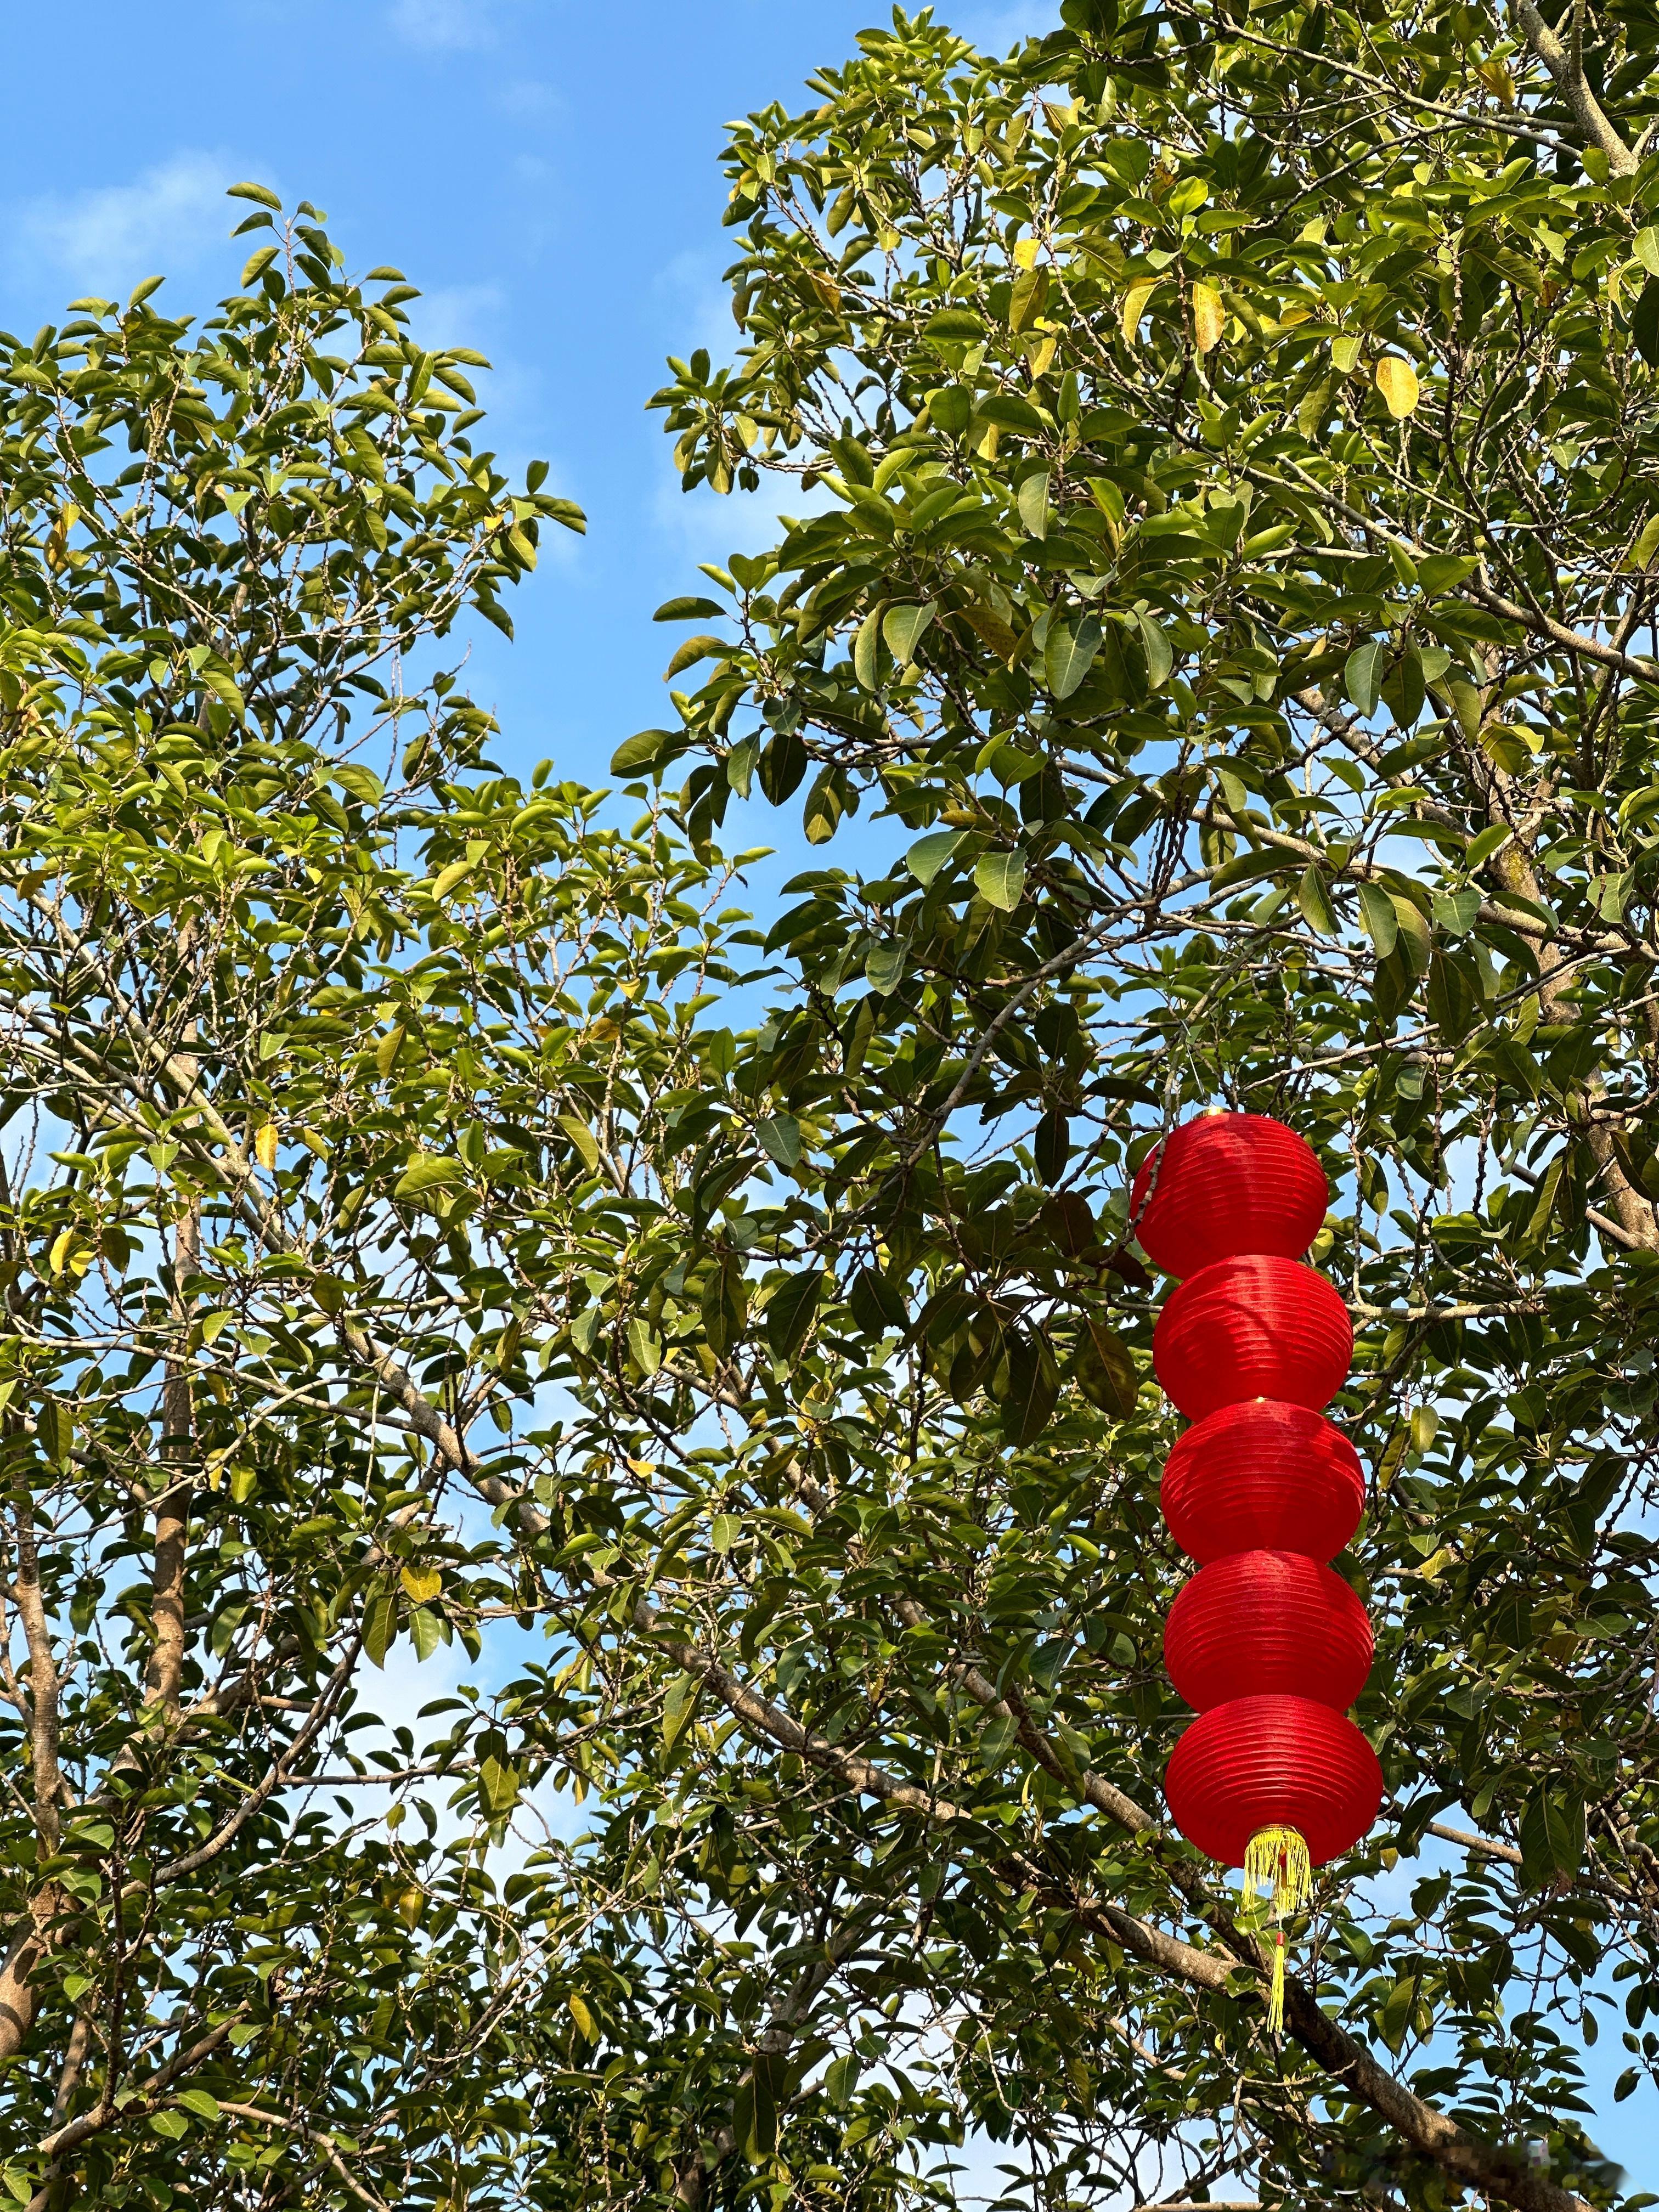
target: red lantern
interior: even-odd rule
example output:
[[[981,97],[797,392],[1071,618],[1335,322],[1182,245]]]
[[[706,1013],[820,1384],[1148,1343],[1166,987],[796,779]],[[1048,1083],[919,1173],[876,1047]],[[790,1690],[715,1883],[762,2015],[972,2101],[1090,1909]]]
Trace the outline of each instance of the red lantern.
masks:
[[[1180,1831],[1207,1856],[1229,1867],[1243,1867],[1251,1838],[1262,1830],[1292,1829],[1304,1839],[1312,1864],[1322,1864],[1346,1853],[1372,1825],[1381,1804],[1383,1780],[1375,1753],[1358,1728],[1328,1705],[1292,1696],[1261,1696],[1238,1699],[1210,1709],[1188,1727],[1176,1747],[1166,1773],[1165,1794]]]
[[[1339,1390],[1352,1363],[1352,1332],[1346,1306],[1336,1290],[1315,1271],[1281,1256],[1243,1255],[1217,1261],[1182,1283],[1165,1304],[1153,1334],[1153,1362],[1158,1381],[1179,1410],[1195,1420],[1235,1401],[1263,1397],[1321,1410]]]
[[[1168,1396],[1199,1425],[1177,1443],[1166,1465],[1162,1497],[1171,1531],[1203,1567],[1177,1597],[1166,1626],[1165,1658],[1172,1680],[1200,1714],[1181,1737],[1166,1771],[1166,1797],[1178,1828],[1204,1853],[1243,1869],[1247,1898],[1269,1888],[1277,1922],[1267,2013],[1270,2031],[1284,2024],[1285,1917],[1308,1900],[1312,1868],[1349,1850],[1374,1820],[1382,1797],[1381,1770],[1367,1741],[1340,1711],[1362,1690],[1373,1656],[1370,1628],[1355,1593],[1323,1563],[1352,1535],[1363,1506],[1363,1479],[1352,1449],[1320,1414],[1347,1376],[1353,1343],[1347,1311],[1334,1286],[1297,1260],[1319,1229],[1329,1194],[1315,1154],[1294,1133],[1261,1117],[1223,1115],[1184,1124],[1136,1176],[1132,1220],[1149,1256],[1183,1280],[1161,1313],[1153,1337],[1154,1369]]]
[[[1240,1254],[1267,1254],[1295,1261],[1304,1254],[1320,1229],[1331,1198],[1328,1181],[1315,1153],[1304,1139],[1279,1121],[1260,1115],[1227,1113],[1205,1115],[1183,1124],[1149,1153],[1134,1180],[1129,1218],[1140,1246],[1158,1267],[1180,1278],[1193,1275],[1218,1260]]]
[[[1164,1516],[1176,1542],[1200,1565],[1238,1551],[1294,1550],[1322,1562],[1330,1559],[1352,1540],[1364,1511],[1364,1480],[1358,1456],[1343,1433],[1322,1416],[1301,1406],[1261,1399],[1221,1407],[1183,1434],[1165,1465],[1160,1496]]]
[[[1360,1695],[1375,1652],[1372,1634],[1364,1606],[1351,1587],[1328,1567],[1296,1553],[1261,1550],[1232,1554],[1206,1566],[1184,1586],[1170,1613],[1164,1644],[1165,1665],[1177,1692],[1200,1712],[1231,1701],[1273,1693],[1310,1698],[1341,1711]]]

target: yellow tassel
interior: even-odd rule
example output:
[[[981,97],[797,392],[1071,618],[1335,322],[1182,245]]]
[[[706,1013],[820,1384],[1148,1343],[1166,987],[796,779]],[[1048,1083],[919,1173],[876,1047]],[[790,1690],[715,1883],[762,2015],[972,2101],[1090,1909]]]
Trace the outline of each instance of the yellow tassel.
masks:
[[[1312,1871],[1308,1845],[1298,1832],[1285,1826],[1272,1826],[1257,1832],[1249,1841],[1244,1861],[1244,1885],[1247,1901],[1256,1898],[1263,1889],[1270,1892],[1275,1926],[1267,2016],[1268,2032],[1276,2036],[1283,2032],[1285,2008],[1285,1938],[1281,1923],[1285,1916],[1303,1907],[1311,1893]]]
[[[1276,1917],[1302,1908],[1312,1893],[1311,1865],[1308,1846],[1299,1832],[1287,1826],[1270,1826],[1257,1832],[1249,1841],[1244,1859],[1244,1884],[1247,1895],[1255,1895],[1264,1889],[1270,1890]]]

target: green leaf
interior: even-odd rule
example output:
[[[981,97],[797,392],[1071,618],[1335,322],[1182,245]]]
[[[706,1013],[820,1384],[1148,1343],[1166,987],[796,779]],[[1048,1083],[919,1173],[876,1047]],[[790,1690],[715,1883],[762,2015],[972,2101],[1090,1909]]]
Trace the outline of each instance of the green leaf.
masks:
[[[657,728],[639,732],[623,743],[612,755],[609,769],[614,775],[629,775],[665,763],[689,742],[689,732]]]
[[[470,859],[462,859],[448,865],[433,879],[430,894],[436,902],[445,899],[472,875],[476,863]]]
[[[722,1556],[729,1553],[741,1534],[742,1523],[740,1517],[735,1514],[724,1513],[714,1516],[711,1522],[709,1541],[711,1552]]]
[[[575,1115],[562,1115],[557,1117],[557,1125],[569,1138],[589,1173],[598,1172],[603,1155],[597,1138],[586,1123]]]
[[[1632,546],[1628,566],[1636,570],[1644,570],[1651,566],[1656,552],[1659,552],[1659,512],[1648,517]]]
[[[802,1156],[802,1142],[799,1124],[794,1117],[787,1114],[778,1114],[761,1120],[756,1126],[756,1134],[764,1151],[780,1166],[792,1170],[798,1165]]]
[[[227,188],[226,196],[252,201],[274,211],[280,212],[283,204],[280,198],[271,189],[256,182],[243,181]]]
[[[1000,1408],[1002,1433],[1006,1443],[1021,1449],[1035,1442],[1050,1423],[1058,1400],[1059,1379],[1047,1345],[1023,1332],[1011,1333],[1008,1346],[1008,1387]]]
[[[1100,650],[1103,629],[1099,617],[1091,613],[1079,617],[1071,617],[1050,622],[1044,649],[1044,663],[1048,688],[1053,696],[1061,700],[1069,697],[1083,684]]]
[[[682,596],[670,599],[659,606],[652,618],[659,623],[696,619],[727,618],[731,610],[705,596]]]
[[[1482,901],[1478,889],[1468,886],[1454,894],[1435,894],[1432,900],[1434,921],[1446,934],[1455,937],[1465,936],[1474,926]]]
[[[672,1678],[664,1697],[661,1735],[664,1750],[671,1753],[693,1720],[703,1686],[702,1677],[682,1672]]]
[[[878,605],[866,618],[856,633],[852,657],[855,676],[864,690],[875,694],[880,688],[879,652],[884,608]]]
[[[1650,366],[1659,366],[1659,278],[1650,276],[1642,290],[1631,313],[1632,337],[1638,351]]]
[[[702,633],[684,641],[673,654],[664,673],[664,681],[669,681],[702,659],[713,656],[725,658],[735,650],[728,642],[711,634]]]
[[[1514,834],[1510,824],[1500,822],[1492,823],[1479,833],[1470,842],[1464,854],[1464,865],[1472,869],[1480,866],[1510,839]]]
[[[1043,308],[1048,290],[1049,273],[1046,266],[1020,270],[1011,286],[1008,320],[1010,331],[1018,334],[1027,329]]]
[[[1042,416],[1030,403],[1013,393],[993,392],[979,400],[977,411],[983,421],[1018,434],[1029,436],[1040,436],[1046,427]]]
[[[459,1161],[420,1152],[407,1164],[394,1188],[393,1197],[399,1199],[420,1196],[434,1190],[455,1187],[465,1182],[465,1171]]]
[[[1053,1186],[1060,1181],[1071,1154],[1069,1118],[1060,1108],[1050,1107],[1040,1118],[1032,1136],[1032,1153],[1037,1173],[1044,1183]]]
[[[1005,912],[1012,912],[1019,904],[1025,878],[1025,862],[1023,854],[1015,851],[1007,853],[988,852],[981,854],[975,865],[975,883],[980,894],[990,906]]]
[[[927,394],[927,419],[935,428],[949,435],[958,435],[968,428],[972,416],[972,395],[965,387],[955,385],[945,385],[934,389]]]
[[[1146,659],[1149,682],[1155,691],[1167,682],[1174,665],[1174,652],[1165,632],[1153,616],[1145,610],[1137,610],[1135,618]]]
[[[892,1330],[903,1330],[908,1327],[909,1315],[904,1299],[892,1282],[881,1270],[866,1266],[854,1278],[848,1297],[855,1322],[865,1334],[876,1339]]]
[[[167,2140],[179,2141],[188,2132],[188,2122],[182,2113],[173,2108],[165,2108],[149,2114],[149,2126],[154,2133]]]
[[[629,1352],[641,1375],[648,1379],[658,1372],[662,1360],[662,1340],[647,1316],[635,1316],[629,1320],[626,1333]]]
[[[1400,922],[1395,902],[1380,885],[1366,880],[1358,885],[1358,902],[1362,921],[1379,959],[1387,957],[1393,951],[1399,934]]]
[[[906,963],[905,946],[901,943],[890,940],[875,945],[867,955],[865,965],[865,975],[872,990],[884,996],[890,994],[903,978]]]
[[[1362,718],[1368,719],[1376,711],[1385,661],[1385,648],[1382,642],[1374,641],[1360,646],[1349,654],[1345,665],[1344,678],[1346,696],[1353,704]]]
[[[216,2100],[206,2092],[197,2088],[186,2088],[178,2094],[176,2103],[205,2121],[216,2122],[221,2117],[221,2109]]]
[[[516,1804],[520,1793],[520,1778],[514,1765],[497,1752],[492,1751],[481,1759],[477,1775],[479,1802],[487,1818],[493,1821],[504,1818]]]
[[[407,1622],[418,1662],[423,1663],[439,1650],[444,1640],[441,1622],[428,1607],[418,1605],[411,1609]]]
[[[889,609],[882,621],[882,635],[896,664],[902,668],[914,659],[917,645],[935,616],[935,606],[930,602],[919,605],[900,605]]]
[[[759,758],[757,774],[763,793],[773,805],[781,805],[791,796],[804,777],[809,760],[805,744],[798,730],[780,733],[768,743]]]
[[[961,842],[961,832],[945,830],[932,832],[918,840],[909,848],[906,856],[906,866],[911,874],[925,887],[930,885]]]
[[[1331,902],[1323,877],[1316,866],[1311,865],[1304,870],[1297,884],[1297,898],[1298,908],[1311,928],[1322,937],[1335,937],[1340,934],[1340,922]]]
[[[860,2076],[861,2067],[859,2054],[848,2052],[834,2059],[825,2071],[823,2086],[826,2096],[837,2109],[845,2109],[851,2104]]]
[[[765,1327],[769,1346],[776,1358],[786,1361],[793,1358],[806,1338],[816,1316],[824,1279],[823,1269],[814,1267],[787,1279],[771,1296],[765,1310]]]
[[[382,1589],[371,1598],[365,1610],[363,1620],[363,1650],[376,1668],[383,1667],[386,1655],[396,1638],[398,1621],[398,1599],[394,1592]]]
[[[1028,474],[1020,482],[1017,495],[1017,505],[1021,520],[1029,536],[1040,541],[1047,538],[1049,517],[1049,473],[1044,470]]]
[[[1632,242],[1632,249],[1636,258],[1652,276],[1659,276],[1659,227],[1648,225],[1638,231]]]
[[[1139,1376],[1132,1354],[1121,1336],[1106,1323],[1089,1316],[1076,1355],[1079,1385],[1094,1405],[1115,1419],[1127,1419],[1133,1413],[1139,1397]]]

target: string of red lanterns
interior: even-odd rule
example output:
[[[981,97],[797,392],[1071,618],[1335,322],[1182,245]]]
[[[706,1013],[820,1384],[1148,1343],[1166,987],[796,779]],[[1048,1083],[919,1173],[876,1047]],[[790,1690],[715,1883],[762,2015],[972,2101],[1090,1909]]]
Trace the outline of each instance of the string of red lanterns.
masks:
[[[1160,1498],[1171,1534],[1200,1568],[1178,1594],[1166,1624],[1164,1656],[1175,1688],[1199,1713],[1178,1741],[1166,1772],[1165,1795],[1176,1826],[1206,1856],[1244,1872],[1247,1897],[1270,1887],[1276,1923],[1268,2025],[1283,2027],[1285,1916],[1306,1902],[1313,1869],[1349,1851],[1375,1821],[1383,1786],[1375,1752],[1345,1711],[1362,1691],[1374,1653],[1371,1630],[1360,1600],[1328,1563],[1352,1537],[1364,1509],[1364,1476],[1351,1443],[1322,1414],[1350,1371],[1353,1337],[1346,1308],[1332,1284],[1302,1261],[1329,1206],[1329,1187],[1310,1146],[1271,1117],[1215,1112],[1182,1125],[1150,1152],[1133,1185],[1133,1232],[1153,1263],[1182,1281],[1162,1310],[1153,1337],[1154,1372],[1170,1401],[1194,1421],[1167,1460]]]

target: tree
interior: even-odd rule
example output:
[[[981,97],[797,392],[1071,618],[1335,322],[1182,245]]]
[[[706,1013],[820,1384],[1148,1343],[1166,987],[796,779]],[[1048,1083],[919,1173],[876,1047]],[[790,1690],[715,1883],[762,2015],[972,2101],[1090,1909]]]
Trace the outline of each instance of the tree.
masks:
[[[1010,2201],[1052,2209],[1252,2180],[1268,2202],[1487,2201],[1557,2212],[1620,2193],[1583,2130],[1583,2047],[1623,2033],[1640,2072],[1655,1995],[1653,1148],[1653,374],[1659,329],[1648,18],[1352,12],[1066,4],[1064,27],[995,64],[922,15],[732,135],[737,363],[690,360],[661,398],[688,478],[724,489],[794,471],[808,514],[663,616],[703,624],[670,660],[675,725],[623,745],[628,828],[574,786],[514,787],[447,672],[405,692],[402,657],[525,564],[541,519],[445,428],[427,369],[307,234],[197,341],[138,304],[12,356],[9,379],[8,1019],[42,1147],[9,1164],[12,1684],[7,2179],[20,2200],[823,2209],[949,2202],[945,2160],[970,2125],[1009,2145]],[[1185,1718],[1160,1669],[1159,1626],[1182,1572],[1156,1512],[1172,1421],[1147,1372],[1158,1291],[1132,1241],[1127,1175],[1170,1118],[1218,1098],[1284,1112],[1322,1148],[1338,1194],[1319,1252],[1361,1324],[1346,1419],[1374,1474],[1368,1526],[1346,1565],[1381,1631],[1361,1717],[1388,1770],[1385,1817],[1297,1929],[1286,2039],[1267,2036],[1260,1929],[1160,1817],[1163,1765]],[[383,1752],[384,1816],[316,1804],[318,1778],[347,1772],[376,1656],[432,1653],[471,1636],[500,1684]],[[733,794],[802,793],[814,867],[755,949],[714,839]],[[149,465],[132,520],[88,442],[124,421]],[[258,452],[234,526],[205,489],[224,448]],[[366,785],[350,747],[408,716],[400,763]],[[433,1766],[459,1801],[415,1841]],[[342,368],[295,344],[340,317]]]
[[[702,911],[720,875],[670,848],[648,817],[632,837],[597,826],[591,797],[542,773],[528,793],[485,759],[493,728],[443,654],[467,610],[507,627],[498,592],[533,567],[543,525],[581,526],[535,464],[519,494],[470,440],[477,356],[414,343],[398,271],[350,279],[315,210],[242,185],[256,246],[240,288],[198,331],[158,312],[149,283],[125,306],[85,300],[29,346],[0,338],[0,469],[6,493],[0,672],[0,988],[7,1044],[0,1257],[7,1319],[0,1363],[0,1762],[5,1775],[0,2155],[9,2197],[28,2205],[483,2203],[522,2133],[534,2087],[585,2016],[558,1997],[561,2040],[535,2010],[586,1923],[554,1840],[505,1893],[490,1868],[519,1794],[559,1751],[546,1682],[521,1725],[507,1695],[451,1698],[424,1755],[406,1728],[376,1733],[366,1688],[398,1638],[422,1659],[534,1613],[532,1559],[488,1521],[518,1468],[550,1284],[585,1254],[593,1103],[681,1078],[688,1025],[659,989],[719,981],[724,933]]]
[[[1656,693],[1656,31],[1646,10],[1516,11],[1066,1],[1061,28],[994,64],[923,15],[867,34],[801,115],[768,108],[732,134],[735,365],[693,356],[659,396],[688,486],[797,477],[807,514],[664,617],[701,625],[668,664],[681,726],[630,740],[617,768],[668,775],[700,846],[737,794],[793,800],[822,857],[767,939],[789,979],[765,1025],[742,1042],[653,1322],[665,1351],[634,1417],[684,1500],[665,1529],[640,1499],[605,1574],[634,1578],[640,1684],[678,1662],[654,1832],[707,1837],[695,1876],[734,1918],[823,1981],[807,2015],[755,2014],[756,2067],[815,2086],[826,2045],[874,2063],[908,2038],[933,2074],[858,2110],[847,2139],[924,2137],[948,2110],[1023,2143],[1036,2203],[1091,2203],[1180,2143],[1195,2186],[1242,2168],[1271,2196],[1494,2201],[1557,2211],[1615,2190],[1583,2131],[1582,2051],[1603,2022],[1630,2050],[1624,2095],[1655,2057],[1653,1418]],[[1263,2035],[1260,1942],[1222,1883],[1160,1824],[1159,1776],[1183,1717],[1159,1669],[1158,1625],[1182,1569],[1157,1523],[1155,1477],[1172,1428],[1146,1369],[1154,1290],[1127,1235],[1126,1176],[1171,1116],[1218,1099],[1283,1112],[1322,1147],[1340,1195],[1319,1254],[1352,1300],[1360,1355],[1343,1413],[1373,1469],[1369,1524],[1347,1566],[1382,1630],[1361,1717],[1385,1759],[1390,1799],[1372,1843],[1322,1884],[1281,2050]],[[696,1355],[723,1411],[719,1437],[660,1378]],[[707,2148],[723,2189],[734,2135],[764,2172],[773,2130],[750,2116]],[[613,1810],[612,1850],[643,1836],[652,1795],[636,1780]],[[616,1364],[611,1420],[647,1385]]]

